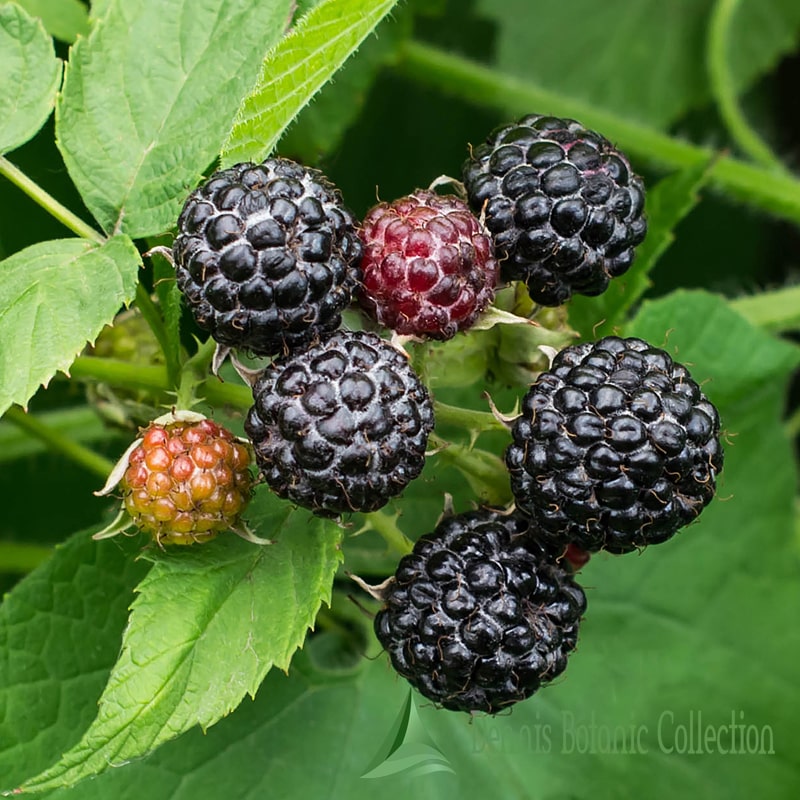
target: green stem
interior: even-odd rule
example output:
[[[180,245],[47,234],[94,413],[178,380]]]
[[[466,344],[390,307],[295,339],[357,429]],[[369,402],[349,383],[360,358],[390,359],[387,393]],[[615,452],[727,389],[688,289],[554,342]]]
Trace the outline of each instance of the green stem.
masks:
[[[53,548],[41,545],[9,542],[0,542],[0,573],[28,573],[45,561],[53,552]]]
[[[197,387],[205,382],[208,377],[209,368],[216,346],[215,341],[210,338],[204,343],[199,345],[197,352],[185,363],[177,393],[177,408],[191,409],[195,403],[197,398]]]
[[[499,431],[507,433],[508,429],[506,425],[489,412],[485,412],[462,408],[435,401],[434,406],[435,417],[437,424],[445,424],[457,426],[466,430],[476,432]]]
[[[249,409],[253,404],[253,396],[250,388],[242,384],[226,383],[210,376],[200,388],[199,393],[211,406],[220,406],[224,405],[243,410]]]
[[[435,456],[444,462],[459,470],[466,479],[473,491],[486,502],[493,506],[507,505],[512,500],[507,470],[502,459],[488,451],[453,443],[445,443],[432,436],[429,442],[431,447],[442,446]]]
[[[600,110],[582,101],[572,99],[430,46],[413,41],[404,45],[398,67],[402,73],[413,79],[477,104],[501,109],[510,114],[521,115],[542,108],[552,113],[579,119],[585,124],[600,130],[635,159],[662,168],[675,170],[706,163],[713,157],[713,151],[669,136],[646,126],[623,119],[612,113]],[[729,195],[800,224],[800,182],[792,177],[724,156],[716,161],[711,170],[711,183]]]
[[[384,511],[378,510],[364,515],[367,527],[375,531],[383,538],[390,550],[396,552],[402,556],[411,552],[413,548],[413,542],[397,527],[397,515],[390,515]]]
[[[112,438],[115,434],[102,420],[96,412],[87,406],[79,406],[39,413],[38,418],[51,429],[55,429],[72,439],[84,443],[104,441]],[[0,463],[41,453],[45,448],[42,442],[32,438],[25,432],[10,423],[0,422]]]
[[[707,45],[707,65],[712,93],[721,117],[733,139],[743,152],[768,170],[788,174],[788,171],[767,144],[749,124],[739,104],[736,89],[729,66],[730,62],[728,49],[732,22],[741,0],[717,0],[711,15]]]
[[[25,173],[10,162],[4,157],[0,155],[0,173],[19,188],[39,205],[79,237],[84,238],[99,244],[104,244],[106,238],[68,209],[28,177]]]
[[[143,317],[150,327],[160,346],[166,362],[166,366],[169,383],[173,387],[177,387],[180,377],[180,365],[174,358],[174,349],[170,345],[169,336],[160,311],[143,285],[139,283],[136,290],[136,303]]]
[[[167,394],[172,390],[165,367],[152,365],[135,365],[125,361],[89,356],[79,356],[70,367],[70,376],[75,379],[107,382],[116,387],[132,389],[141,389],[155,393]],[[216,406],[225,405],[245,410],[252,405],[252,393],[249,387],[241,384],[223,382],[212,375],[203,381],[198,390],[198,394],[210,404]]]
[[[45,443],[49,449],[65,456],[81,466],[105,479],[114,467],[112,462],[66,436],[58,430],[51,428],[18,407],[12,405],[3,417]]]
[[[165,367],[154,365],[137,365],[125,361],[89,356],[78,356],[70,367],[69,373],[71,378],[95,380],[105,382],[117,387],[133,389],[142,389],[165,393],[170,391],[171,387]]]
[[[730,306],[753,324],[774,332],[782,332],[800,329],[800,286],[792,286],[773,291],[763,292],[755,295],[743,297],[730,301]]]

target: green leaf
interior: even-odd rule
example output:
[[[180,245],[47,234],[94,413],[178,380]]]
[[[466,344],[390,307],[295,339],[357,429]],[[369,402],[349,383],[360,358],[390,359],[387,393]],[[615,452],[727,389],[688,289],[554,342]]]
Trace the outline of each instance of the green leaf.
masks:
[[[298,113],[342,65],[380,21],[396,4],[397,0],[324,0],[303,17],[267,56],[255,87],[242,103],[222,153],[223,166],[247,160],[260,161],[272,151],[281,135]]]
[[[703,46],[713,0],[674,0],[668,4],[655,0],[610,0],[601,4],[586,0],[570,0],[560,3],[531,3],[527,0],[478,0],[475,11],[497,27],[495,66],[513,75],[542,84],[551,90],[663,129],[691,109],[710,101]],[[733,73],[737,90],[742,91],[796,46],[800,22],[800,5],[793,0],[767,0],[743,4],[732,33]],[[546,52],[547,57],[534,56]]]
[[[137,548],[130,540],[111,543],[92,542],[89,532],[80,532],[56,549],[50,560],[21,580],[0,606],[0,789],[10,787],[49,765],[55,755],[72,746],[96,714],[96,702],[119,652],[121,635],[134,587],[150,566],[133,558]]]
[[[78,0],[14,0],[32,16],[40,18],[47,32],[56,38],[68,43],[73,43],[79,35],[87,36],[89,29],[88,13],[85,5]]]
[[[142,0],[136,3],[111,0],[87,39],[80,39],[72,50],[56,112],[57,141],[72,178],[88,208],[106,231],[123,231],[135,238],[158,234],[173,226],[185,197],[218,153],[241,99],[253,83],[265,51],[281,35],[288,15],[290,0],[213,0],[199,4],[185,0]]]
[[[409,783],[400,776],[382,782],[361,779],[389,731],[408,694],[408,683],[397,679],[382,659],[369,662],[363,661],[359,670],[343,679],[313,670],[305,654],[299,654],[288,677],[273,670],[253,703],[244,704],[205,735],[196,729],[168,744],[145,760],[109,772],[72,790],[57,790],[47,800],[133,800],[144,795],[150,800],[212,800],[234,795],[238,800],[263,800],[267,798],[375,798],[377,791],[381,797],[408,797]],[[414,783],[414,796],[430,797],[423,783]]]
[[[635,262],[626,274],[611,281],[609,287],[602,295],[592,298],[575,295],[568,305],[570,323],[586,339],[598,338],[610,334],[624,323],[626,314],[650,287],[649,273],[674,240],[674,230],[680,221],[690,213],[700,200],[698,194],[708,181],[712,162],[688,168],[663,179],[654,187],[647,192],[646,211],[648,222],[648,233],[644,242],[638,247]]]
[[[237,707],[247,693],[253,696],[272,666],[286,670],[295,651],[301,646],[322,602],[330,603],[333,576],[340,561],[341,529],[332,522],[316,518],[262,491],[250,519],[261,536],[279,536],[277,545],[258,547],[230,534],[190,551],[154,554],[155,565],[138,588],[120,656],[99,703],[99,714],[81,741],[49,769],[24,784],[25,790],[40,791],[74,784],[118,764],[143,755],[197,725],[206,729]]]
[[[370,88],[382,67],[394,59],[400,42],[410,34],[411,15],[402,12],[398,18],[386,19],[378,25],[373,36],[366,39],[356,54],[347,61],[333,80],[329,82],[299,114],[281,140],[281,152],[307,162],[315,162],[336,148],[347,130],[357,118],[363,107]]]
[[[61,63],[55,56],[52,40],[47,34],[39,21],[32,18],[18,6],[12,3],[0,5],[0,74],[4,75],[0,87],[0,153],[8,152],[23,144],[35,135],[50,115],[61,78]]]
[[[121,306],[130,302],[135,294],[141,260],[135,247],[127,236],[117,236],[100,246],[78,239],[54,240],[33,245],[0,262],[0,414],[13,403],[26,404],[41,384],[45,386],[58,371],[66,371],[87,342],[93,341],[104,325],[110,323]]]
[[[663,300],[645,302],[639,314],[625,329],[625,335],[640,336],[667,350],[690,367],[693,375],[698,381],[708,381],[703,388],[713,401],[724,406],[742,402],[746,405],[766,385],[770,392],[783,388],[782,378],[800,361],[800,348],[773,337],[753,326],[735,311],[719,296],[699,291],[681,291],[673,293]],[[736,428],[727,423],[728,429],[735,432]]]

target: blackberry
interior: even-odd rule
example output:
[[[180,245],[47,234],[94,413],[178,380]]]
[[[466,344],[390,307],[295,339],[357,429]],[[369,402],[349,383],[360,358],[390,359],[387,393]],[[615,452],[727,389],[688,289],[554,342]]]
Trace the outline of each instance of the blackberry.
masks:
[[[484,213],[487,227],[491,231],[504,280],[525,280],[532,300],[546,306],[559,306],[576,293],[593,296],[604,292],[612,278],[622,275],[632,265],[635,246],[643,241],[647,227],[643,212],[645,194],[642,180],[633,173],[627,158],[600,134],[586,129],[574,120],[531,114],[512,124],[496,128],[463,164],[463,177],[470,204],[476,213]]]
[[[723,466],[719,414],[683,365],[641,339],[610,336],[597,342],[572,345],[557,354],[550,369],[539,377],[523,398],[522,412],[512,426],[513,441],[504,455],[518,509],[528,514],[552,542],[575,543],[584,550],[624,553],[669,539],[680,528],[694,520],[715,494],[716,478]]]
[[[106,538],[122,531],[131,524],[151,535],[158,544],[191,544],[210,540],[220,532],[236,526],[252,495],[251,454],[245,444],[239,441],[226,429],[198,414],[183,411],[166,415],[151,422],[119,461],[99,495],[109,494],[118,483],[122,491],[124,511],[129,515],[121,524],[113,523],[94,538]]]
[[[384,595],[385,604],[374,620],[376,636],[387,651],[394,669],[430,700],[450,710],[497,712],[533,694],[539,687],[561,674],[577,641],[579,621],[586,608],[585,595],[568,571],[557,565],[549,552],[528,533],[529,521],[520,515],[503,515],[485,508],[443,519],[433,532],[418,539],[411,553],[402,559]]]
[[[303,346],[316,337],[336,329],[341,323],[341,311],[350,303],[352,292],[360,277],[357,267],[362,252],[353,215],[344,207],[338,190],[319,172],[283,158],[270,158],[260,164],[242,163],[218,172],[188,197],[178,221],[179,234],[172,246],[178,284],[197,323],[223,346],[244,348],[258,355],[271,356]]]
[[[424,465],[427,440],[434,423],[431,398],[403,353],[373,333],[340,330],[299,354],[274,361],[259,376],[253,386],[254,404],[245,420],[245,429],[255,448],[257,462],[267,483],[278,495],[323,516],[335,516],[343,512],[376,510],[399,493],[420,473]]]
[[[398,333],[445,340],[470,327],[493,299],[498,276],[498,268],[489,234],[463,201],[456,197],[439,195],[432,191],[418,190],[412,194],[389,203],[380,203],[369,211],[364,219],[361,234],[364,245],[363,282],[359,297],[361,304],[373,319]]]

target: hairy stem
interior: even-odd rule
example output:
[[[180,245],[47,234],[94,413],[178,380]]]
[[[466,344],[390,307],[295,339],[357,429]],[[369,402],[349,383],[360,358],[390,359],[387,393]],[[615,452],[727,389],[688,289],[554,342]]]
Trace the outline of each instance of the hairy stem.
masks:
[[[170,345],[169,336],[160,311],[142,284],[138,283],[136,293],[136,304],[159,344],[165,359],[168,379],[172,387],[177,387],[180,377],[180,365],[174,358],[174,350]]]
[[[479,433],[491,431],[499,431],[507,433],[508,429],[506,425],[489,412],[479,411],[453,406],[435,400],[434,409],[436,422],[439,423],[457,426],[466,430]]]
[[[70,367],[70,376],[80,380],[102,381],[116,387],[132,389],[142,389],[153,393],[166,394],[172,390],[165,367],[153,365],[135,365],[125,361],[89,356],[79,356]],[[210,375],[197,388],[197,394],[215,406],[225,405],[243,410],[248,409],[253,403],[251,390],[242,384],[226,383]]]
[[[707,47],[707,64],[712,94],[720,114],[731,136],[743,153],[768,170],[788,174],[788,171],[767,144],[749,124],[739,104],[736,90],[730,68],[729,48],[731,24],[741,0],[717,0],[712,13],[709,28]]]
[[[101,244],[106,241],[105,237],[85,222],[54,198],[41,187],[29,178],[25,173],[10,162],[4,157],[0,155],[0,173],[4,176],[60,222],[79,237]]]
[[[4,414],[4,419],[8,420],[46,444],[51,451],[62,454],[77,464],[105,479],[113,468],[114,464],[107,459],[66,436],[56,429],[50,427],[18,407],[13,406]]]
[[[411,552],[413,548],[413,543],[400,529],[397,524],[397,515],[391,515],[384,511],[379,510],[363,515],[367,527],[375,531],[383,538],[390,550],[394,551],[402,556]]]
[[[415,80],[479,105],[498,108],[516,116],[542,109],[552,113],[577,118],[583,123],[599,130],[637,160],[661,168],[675,170],[709,162],[714,151],[669,136],[647,126],[624,119],[612,113],[598,109],[582,101],[572,99],[422,43],[412,41],[404,45],[398,65],[399,71]],[[712,165],[710,181],[718,189],[735,198],[800,224],[800,181],[790,176],[724,156]]]
[[[132,389],[142,389],[156,392],[165,393],[169,391],[171,387],[165,367],[154,365],[139,365],[130,363],[126,361],[90,356],[80,356],[75,359],[69,370],[70,377],[78,379],[87,379],[105,382],[117,387]]]

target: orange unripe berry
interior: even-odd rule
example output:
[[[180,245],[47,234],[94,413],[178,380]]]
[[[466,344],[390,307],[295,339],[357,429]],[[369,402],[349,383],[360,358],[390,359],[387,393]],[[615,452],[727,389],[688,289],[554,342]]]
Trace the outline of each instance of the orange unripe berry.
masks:
[[[189,544],[214,538],[218,533],[236,525],[252,494],[252,476],[249,470],[251,459],[249,450],[228,431],[211,420],[184,420],[179,417],[168,423],[154,422],[143,432],[141,441],[131,452],[120,482],[125,507],[138,528],[149,532],[158,543]]]

